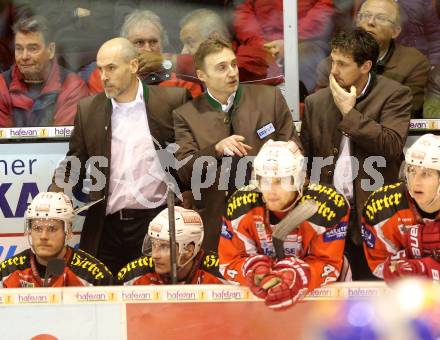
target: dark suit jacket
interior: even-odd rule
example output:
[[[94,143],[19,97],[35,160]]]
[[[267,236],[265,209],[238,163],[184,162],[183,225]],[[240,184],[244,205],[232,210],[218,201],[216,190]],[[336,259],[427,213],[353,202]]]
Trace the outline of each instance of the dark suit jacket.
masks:
[[[311,167],[313,157],[334,157],[330,164],[320,168],[316,162],[313,166],[316,172],[320,177],[320,182],[332,184],[336,161],[339,155],[342,136],[344,134],[350,138],[351,146],[351,155],[357,158],[359,165],[359,173],[353,184],[355,204],[359,220],[361,215],[363,206],[370,193],[384,184],[397,182],[399,169],[403,156],[403,151],[409,127],[412,96],[409,88],[382,76],[377,76],[364,98],[358,100],[354,108],[343,117],[339,110],[336,106],[329,88],[322,89],[305,99],[305,113],[301,131],[301,141],[308,159],[308,166],[312,173],[311,180],[316,182]],[[386,165],[366,162],[368,156],[382,156],[386,161]],[[359,242],[359,232],[356,236]],[[356,233],[361,230],[357,228]],[[374,167],[375,171],[370,168]]]
[[[245,143],[254,148],[249,152],[249,156],[255,156],[266,141],[270,139],[285,141],[293,139],[299,144],[299,140],[297,136],[290,111],[284,98],[278,88],[264,85],[241,85],[237,93],[232,110],[229,115],[221,110],[216,102],[205,93],[175,110],[174,118],[176,142],[180,147],[176,154],[178,159],[184,159],[192,155],[191,160],[184,165],[178,172],[180,178],[187,185],[191,184],[194,163],[200,156],[210,156],[216,159],[218,165],[210,169],[214,172],[215,181],[210,187],[201,189],[201,199],[194,198],[197,211],[201,214],[205,228],[204,248],[207,252],[216,251],[221,228],[221,216],[223,215],[226,202],[226,191],[227,187],[219,188],[219,170],[222,166],[225,170],[238,161],[239,157],[233,157],[231,165],[228,164],[226,159],[231,157],[217,157],[215,151],[215,143],[233,134],[245,136]],[[258,137],[257,130],[268,124],[272,124],[274,131],[262,138]],[[235,181],[235,171],[231,170],[231,179]],[[225,121],[225,117],[230,117],[230,122]],[[192,186],[193,194],[196,188]],[[237,175],[244,175],[242,171]]]
[[[103,92],[95,96],[85,98],[79,102],[72,135],[69,144],[69,149],[66,156],[76,156],[81,161],[81,168],[77,170],[68,165],[65,175],[66,181],[72,171],[79,171],[80,185],[85,176],[85,166],[88,159],[93,156],[103,156],[108,160],[107,164],[95,164],[96,168],[104,174],[106,181],[104,189],[90,192],[90,200],[94,201],[104,197],[103,201],[93,206],[89,209],[84,223],[80,241],[80,248],[92,255],[96,255],[103,230],[109,185],[111,157],[111,117],[112,111],[111,100],[107,98]],[[174,143],[174,134],[172,116],[172,111],[186,102],[190,97],[188,91],[182,88],[151,86],[147,86],[144,90],[144,98],[146,105],[149,128],[152,136],[159,143],[161,148],[165,148],[167,143]],[[51,190],[62,191],[53,180]],[[96,178],[92,179],[92,183],[96,184]],[[155,144],[156,150],[160,147]]]

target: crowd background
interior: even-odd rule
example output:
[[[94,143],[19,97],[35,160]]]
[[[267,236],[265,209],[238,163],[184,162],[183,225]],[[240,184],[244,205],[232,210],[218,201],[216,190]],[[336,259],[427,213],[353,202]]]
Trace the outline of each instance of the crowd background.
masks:
[[[41,15],[47,18],[56,44],[56,59],[60,65],[79,75],[89,87],[89,94],[96,94],[91,76],[95,68],[96,53],[104,41],[119,36],[125,17],[135,10],[147,9],[157,14],[161,21],[166,34],[161,51],[164,59],[172,61],[177,77],[194,82],[198,82],[193,69],[191,56],[200,40],[214,33],[232,40],[238,58],[241,82],[263,83],[279,86],[284,89],[284,64],[293,60],[290,50],[284,53],[283,14],[283,0],[239,0],[184,1],[172,0],[160,1],[152,0],[146,1],[132,0],[32,1],[0,1],[0,69],[3,73],[14,65],[14,34],[11,27],[20,18],[33,15]],[[354,27],[362,0],[297,0],[299,77],[300,101],[319,87],[316,69],[318,65],[330,52],[329,42],[334,33]],[[424,88],[425,108],[413,113],[412,118],[440,118],[437,99],[439,94],[438,65],[440,61],[440,46],[439,3],[429,0],[399,0],[401,31],[395,40],[396,44],[417,48],[429,61],[429,81],[423,78]],[[193,12],[202,8],[214,12],[221,19],[220,23],[209,17],[208,12]],[[27,125],[20,122],[10,122],[1,120],[0,127]],[[66,125],[66,120],[54,121],[54,125]],[[73,124],[72,117],[68,117],[67,124]],[[188,14],[194,15],[189,19]]]

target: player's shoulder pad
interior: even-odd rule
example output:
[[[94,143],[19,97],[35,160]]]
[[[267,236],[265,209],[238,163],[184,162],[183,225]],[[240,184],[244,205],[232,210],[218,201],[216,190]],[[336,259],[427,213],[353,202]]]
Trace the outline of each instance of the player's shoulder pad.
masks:
[[[228,220],[233,220],[245,214],[255,207],[264,205],[262,195],[255,185],[248,185],[241,188],[234,192],[228,200],[226,207],[226,216]]]
[[[301,202],[311,199],[315,200],[319,206],[318,211],[313,216],[308,219],[308,221],[320,226],[328,228],[333,227],[340,222],[343,217],[347,215],[349,206],[344,196],[337,191],[333,186],[321,184],[311,183],[304,192]]]
[[[148,273],[155,273],[152,257],[148,256],[143,256],[139,258],[130,262],[121,269],[117,274],[117,279],[120,283],[124,283],[132,280],[136,278],[144,275]]]
[[[409,204],[406,198],[406,185],[402,182],[397,182],[397,183],[386,185],[373,192],[369,197],[363,207],[363,215],[367,224],[371,225],[375,225],[391,217],[400,210],[409,208]]]
[[[111,271],[100,261],[91,255],[84,251],[79,249],[73,249],[73,253],[68,265],[73,272],[80,277],[88,281],[94,281],[107,280],[112,277]]]
[[[30,257],[31,251],[30,249],[26,249],[20,253],[0,263],[0,275],[1,277],[5,277],[11,274],[17,270],[23,270],[29,267],[30,265]]]

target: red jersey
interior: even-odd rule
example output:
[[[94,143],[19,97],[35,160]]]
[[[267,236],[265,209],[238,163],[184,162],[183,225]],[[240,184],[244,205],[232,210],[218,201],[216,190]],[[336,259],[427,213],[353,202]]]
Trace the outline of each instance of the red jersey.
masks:
[[[349,218],[349,206],[343,195],[339,194],[333,187],[316,184],[310,184],[303,194],[302,201],[313,199],[319,204],[319,209],[314,215],[302,223],[288,235],[284,243],[284,252],[286,256],[293,256],[299,258],[310,265],[311,277],[308,287],[309,291],[337,280],[339,276],[343,261],[343,254]],[[252,186],[248,186],[236,191],[228,200],[227,209],[222,228],[219,246],[220,272],[226,280],[238,284],[247,285],[243,272],[243,265],[248,256],[259,254],[275,257],[275,252],[272,240],[272,234],[280,220],[280,219],[267,209],[263,200],[262,194]]]
[[[89,286],[109,285],[113,282],[113,277],[111,273],[104,264],[92,256],[81,250],[76,250],[68,246],[64,259],[66,265],[61,275],[49,278],[47,287]],[[0,263],[0,286],[3,288],[32,288],[43,287],[44,279],[39,275],[37,261],[35,255],[31,249],[27,249],[22,252]]]
[[[129,263],[120,270],[117,276],[118,281],[124,285],[155,285],[170,284],[170,278],[160,275],[155,272],[152,257],[144,256]],[[194,260],[194,264],[188,276],[184,281],[178,282],[180,284],[222,284],[221,280],[203,269],[203,265],[202,261],[204,258],[204,254],[201,250]]]
[[[411,227],[422,225],[427,221],[432,219],[422,218],[417,210],[415,202],[411,197],[404,183],[400,182],[393,184],[384,186],[371,194],[364,206],[362,220],[362,236],[364,241],[363,245],[368,265],[375,276],[383,279],[383,270],[384,264],[388,257],[395,255],[398,251],[411,248],[406,241],[406,235]],[[409,258],[419,259],[427,255],[415,256],[411,251],[407,251],[406,254]]]

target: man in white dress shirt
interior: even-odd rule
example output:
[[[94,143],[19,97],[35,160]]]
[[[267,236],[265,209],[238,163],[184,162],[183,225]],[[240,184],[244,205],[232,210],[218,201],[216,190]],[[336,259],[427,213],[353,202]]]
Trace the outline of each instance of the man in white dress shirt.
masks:
[[[77,168],[69,164],[61,177],[66,183],[73,172],[79,173],[79,187],[82,187],[83,179],[86,178],[87,161],[97,168],[105,177],[105,183],[99,187],[99,176],[91,176],[90,200],[104,199],[89,209],[81,236],[80,247],[94,255],[115,272],[127,263],[141,256],[142,240],[147,231],[149,223],[164,207],[167,193],[167,180],[172,179],[165,170],[167,164],[162,164],[157,151],[163,152],[167,145],[174,142],[171,111],[186,102],[189,96],[185,89],[150,86],[143,85],[136,75],[138,68],[137,52],[133,45],[125,38],[116,38],[103,43],[97,55],[97,64],[104,87],[104,92],[92,97],[87,98],[79,104],[74,127],[67,156],[74,156],[80,159]],[[62,190],[57,172],[54,178],[52,190]],[[92,156],[102,156],[101,161],[90,162]]]

